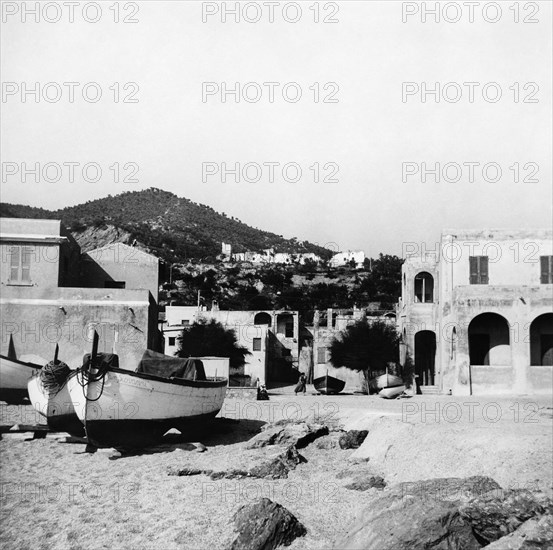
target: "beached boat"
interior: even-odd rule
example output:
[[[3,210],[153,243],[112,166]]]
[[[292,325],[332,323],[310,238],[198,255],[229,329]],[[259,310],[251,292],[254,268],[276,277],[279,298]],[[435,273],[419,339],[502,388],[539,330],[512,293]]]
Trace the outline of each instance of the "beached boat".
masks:
[[[381,389],[395,387],[403,385],[404,383],[401,377],[400,377],[387,373],[375,378],[374,383],[376,388]]]
[[[79,419],[75,411],[75,405],[78,404],[73,402],[68,390],[68,379],[72,377],[76,376],[76,371],[71,372],[62,384],[57,388],[48,387],[45,383],[42,370],[28,381],[28,389],[29,397],[33,406],[38,413],[46,418],[48,426],[52,431],[65,432],[77,437],[85,437],[84,425]],[[84,402],[84,398],[80,399]]]
[[[191,427],[196,427],[198,423],[215,417],[222,407],[228,382],[226,378],[206,379],[201,360],[171,357],[147,350],[139,364],[136,372],[118,368],[105,363],[93,351],[86,366],[78,369],[77,374],[68,380],[68,389],[72,401],[80,404],[76,408],[77,415],[85,427],[88,442],[98,447],[139,448],[154,444],[172,427],[184,432]]]
[[[313,383],[315,388],[317,392],[324,394],[335,394],[339,393],[344,389],[345,385],[345,381],[338,379],[328,375],[328,372],[326,375],[318,378],[314,379]]]
[[[399,385],[401,386],[389,387],[385,388],[380,391],[378,395],[383,398],[388,399],[393,399],[397,397],[404,392],[406,388],[404,385]]]
[[[27,383],[32,376],[41,370],[42,365],[25,361],[2,355],[0,355],[0,400],[7,402],[9,404],[25,404],[29,402]]]

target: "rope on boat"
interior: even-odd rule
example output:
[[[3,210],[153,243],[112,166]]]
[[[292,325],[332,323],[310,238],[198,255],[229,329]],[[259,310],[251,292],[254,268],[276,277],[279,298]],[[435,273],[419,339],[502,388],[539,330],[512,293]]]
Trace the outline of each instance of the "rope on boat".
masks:
[[[39,377],[41,385],[44,391],[51,395],[53,394],[57,394],[72,372],[68,365],[63,362],[54,360],[49,362],[41,369]]]
[[[93,367],[91,362],[77,370],[77,381],[83,389],[83,395],[87,401],[93,402],[99,400],[103,394],[105,383],[105,376],[110,367],[105,363],[97,367],[95,374],[91,370]],[[102,380],[101,389],[98,396],[93,399],[88,397],[87,387],[90,383],[99,381]]]

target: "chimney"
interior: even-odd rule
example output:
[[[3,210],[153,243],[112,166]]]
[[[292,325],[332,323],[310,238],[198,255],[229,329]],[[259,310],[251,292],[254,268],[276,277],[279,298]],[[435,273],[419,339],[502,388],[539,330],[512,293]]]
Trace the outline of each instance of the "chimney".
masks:
[[[332,329],[333,327],[333,310],[332,308],[328,308],[327,311],[327,328]]]
[[[315,310],[314,315],[313,321],[313,325],[314,331],[317,331],[319,328],[320,318],[320,314],[318,310]]]

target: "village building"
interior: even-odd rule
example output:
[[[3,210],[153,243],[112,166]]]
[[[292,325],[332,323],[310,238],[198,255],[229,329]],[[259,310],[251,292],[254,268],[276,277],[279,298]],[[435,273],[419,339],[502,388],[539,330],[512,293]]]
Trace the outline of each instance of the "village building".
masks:
[[[262,264],[292,264],[297,263],[302,265],[309,261],[317,263],[321,261],[321,257],[313,253],[289,253],[275,252],[274,248],[265,249],[260,252],[249,251],[236,253],[232,253],[232,245],[222,242],[222,248],[221,257],[224,261],[247,262],[255,265]]]
[[[230,375],[242,374],[249,377],[250,383],[255,385],[258,380],[261,385],[282,381],[294,382],[297,378],[299,357],[299,312],[279,310],[275,311],[229,311],[219,310],[215,305],[209,312],[205,307],[187,306],[167,306],[163,330],[164,346],[164,354],[173,355],[178,351],[178,338],[184,329],[200,319],[214,320],[220,323],[226,328],[234,331],[237,339],[238,345],[247,348],[250,352],[241,373],[231,371]]]
[[[157,303],[160,263],[158,258],[135,247],[117,242],[84,253],[81,258],[81,282],[82,286],[129,289],[147,289]]]
[[[365,255],[364,251],[360,250],[352,251],[349,250],[344,252],[339,252],[333,255],[330,261],[330,266],[335,268],[344,266],[349,265],[353,260],[356,268],[362,268],[364,264],[365,259]]]
[[[156,349],[160,346],[157,325],[158,259],[126,245],[116,244],[86,254],[81,258],[80,247],[59,220],[0,218],[0,244],[2,256],[0,278],[1,289],[0,310],[2,320],[1,341],[1,355],[13,354],[17,357],[32,356],[48,361],[53,357],[55,346],[59,344],[59,358],[73,368],[80,366],[84,354],[91,351],[93,332],[97,331],[100,337],[99,351],[118,353],[121,367],[134,370],[145,348]]]
[[[402,295],[397,308],[399,331],[415,366],[416,380],[422,392],[460,395],[552,393],[553,389],[553,247],[552,230],[483,230],[479,231],[447,230],[442,233],[440,241],[430,252],[412,242],[402,269]]]

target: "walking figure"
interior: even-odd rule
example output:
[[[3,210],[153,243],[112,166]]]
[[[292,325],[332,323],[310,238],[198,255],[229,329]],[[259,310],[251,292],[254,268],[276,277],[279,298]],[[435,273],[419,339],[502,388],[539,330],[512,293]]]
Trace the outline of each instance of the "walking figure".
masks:
[[[297,384],[294,391],[295,391],[296,397],[299,392],[303,392],[304,396],[306,393],[306,377],[304,373],[301,373]]]

